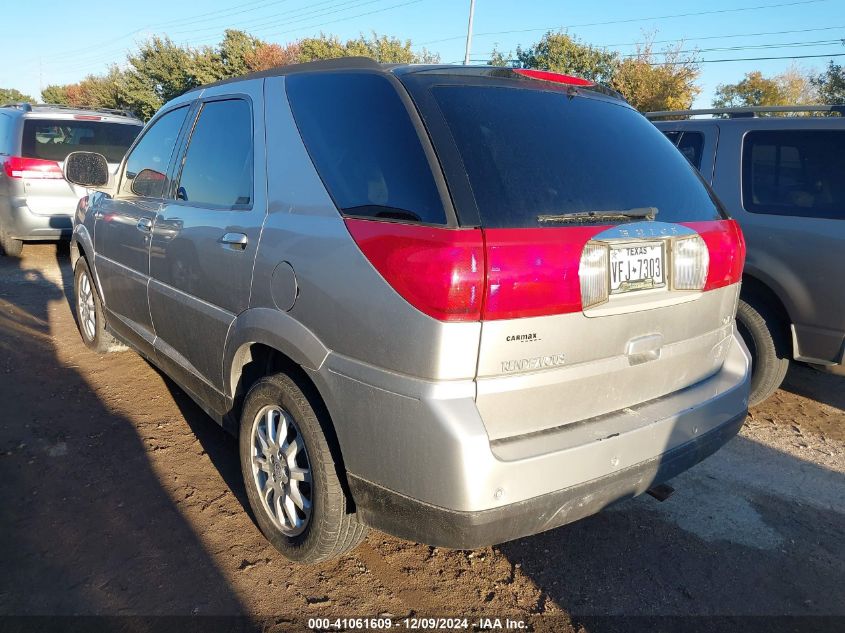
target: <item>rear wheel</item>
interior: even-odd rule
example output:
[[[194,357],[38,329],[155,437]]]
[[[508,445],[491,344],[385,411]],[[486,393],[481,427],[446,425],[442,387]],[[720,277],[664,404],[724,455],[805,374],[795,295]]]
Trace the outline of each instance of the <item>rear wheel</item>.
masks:
[[[22,252],[23,244],[22,240],[17,239],[10,237],[4,229],[0,226],[0,253],[12,257],[19,257]]]
[[[85,345],[96,352],[102,353],[123,348],[105,329],[105,322],[102,305],[88,265],[84,258],[80,258],[74,270],[74,293],[77,323],[81,335]]]
[[[782,383],[789,366],[789,346],[786,338],[784,325],[773,310],[763,301],[748,298],[748,300],[740,299],[737,311],[737,323],[738,329],[751,354],[752,366],[751,392],[749,398],[749,405],[760,404],[775,392]]]
[[[241,420],[239,444],[242,473],[249,501],[259,527],[271,544],[290,560],[312,564],[336,557],[354,548],[366,536],[367,528],[349,511],[348,501],[338,476],[338,467],[319,416],[298,383],[287,374],[279,373],[260,379],[250,390],[246,397]]]

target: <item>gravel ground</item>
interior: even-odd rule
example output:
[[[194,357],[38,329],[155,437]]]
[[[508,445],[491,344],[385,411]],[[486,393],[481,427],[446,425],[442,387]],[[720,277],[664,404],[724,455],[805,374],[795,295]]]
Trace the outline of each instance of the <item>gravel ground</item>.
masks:
[[[212,422],[175,385],[131,351],[96,356],[82,345],[67,302],[72,277],[67,254],[52,245],[26,246],[23,260],[0,260],[0,615],[248,615],[272,629],[285,630],[293,620],[314,616],[450,616],[531,618],[537,629],[602,630],[594,616],[621,615],[794,616],[845,615],[845,379],[793,365],[783,389],[752,413],[741,434],[715,455],[672,482],[677,492],[662,504],[647,496],[621,503],[597,515],[538,536],[471,552],[436,549],[372,532],[364,544],[340,560],[313,567],[291,565],[266,544],[247,512],[234,441]]]

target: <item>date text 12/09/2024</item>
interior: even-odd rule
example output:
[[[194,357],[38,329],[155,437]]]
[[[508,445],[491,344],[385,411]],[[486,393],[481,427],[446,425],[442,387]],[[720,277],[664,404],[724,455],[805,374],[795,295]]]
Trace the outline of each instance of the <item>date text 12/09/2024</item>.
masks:
[[[381,617],[365,618],[310,618],[307,622],[308,629],[317,632],[343,630],[403,629],[408,630],[479,630],[483,631],[504,630],[525,630],[528,625],[524,620],[498,617],[464,618],[459,617],[449,618],[442,618],[410,617],[395,620],[389,617]]]

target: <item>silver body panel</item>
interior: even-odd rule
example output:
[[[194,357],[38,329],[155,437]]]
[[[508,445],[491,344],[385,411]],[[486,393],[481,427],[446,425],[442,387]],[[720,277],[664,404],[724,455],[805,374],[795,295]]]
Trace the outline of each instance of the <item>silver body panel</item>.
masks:
[[[257,343],[277,351],[309,375],[331,415],[348,474],[427,504],[458,511],[481,511],[522,501],[656,457],[744,413],[747,406],[749,356],[732,328],[737,286],[691,295],[674,304],[607,316],[577,314],[499,322],[443,323],[415,310],[381,276],[356,245],[314,167],[301,138],[286,97],[284,77],[269,77],[185,94],[176,102],[190,103],[216,94],[247,93],[253,101],[256,199],[252,210],[219,212],[166,201],[145,211],[156,222],[146,246],[133,234],[104,233],[96,215],[115,204],[108,196],[98,196],[74,233],[73,251],[92,259],[111,328],[169,374],[219,422],[235,412],[239,381]],[[497,342],[503,332],[528,327],[543,333],[542,349],[559,349],[568,359],[562,368],[503,376],[500,365],[515,352]],[[219,236],[233,232],[247,235],[247,249],[232,253],[220,247]],[[653,362],[631,363],[631,355],[651,356],[656,338],[661,337]],[[615,372],[620,381],[600,383]],[[130,228],[134,216],[118,224]]]

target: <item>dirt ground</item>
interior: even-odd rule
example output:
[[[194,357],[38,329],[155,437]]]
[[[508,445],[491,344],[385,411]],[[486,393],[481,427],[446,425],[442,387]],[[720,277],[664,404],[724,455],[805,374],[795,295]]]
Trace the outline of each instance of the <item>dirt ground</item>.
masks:
[[[340,560],[309,568],[288,563],[265,542],[247,512],[234,441],[169,381],[132,351],[97,356],[83,347],[69,308],[71,272],[67,254],[53,245],[26,246],[23,260],[0,258],[0,615],[248,615],[272,630],[312,616],[449,616],[533,618],[533,623],[554,622],[554,630],[602,630],[594,616],[619,615],[845,615],[845,379],[794,365],[782,390],[752,413],[742,433],[716,455],[671,482],[677,492],[662,504],[647,496],[619,504],[588,519],[534,537],[471,552],[440,550],[372,532],[364,544]]]

